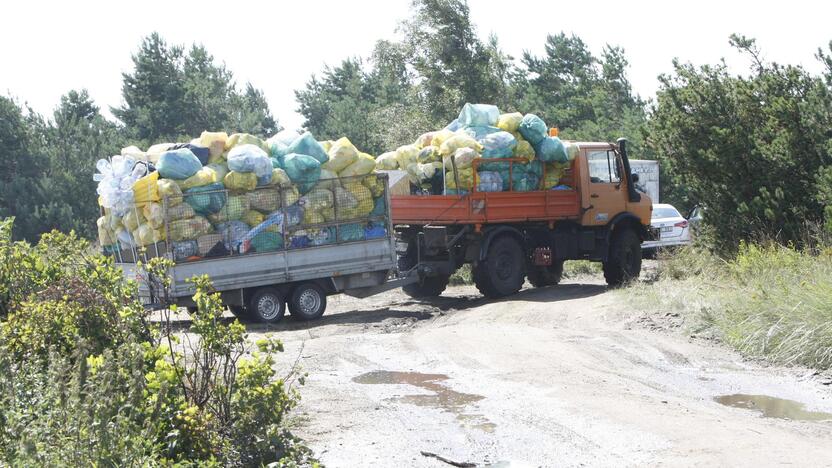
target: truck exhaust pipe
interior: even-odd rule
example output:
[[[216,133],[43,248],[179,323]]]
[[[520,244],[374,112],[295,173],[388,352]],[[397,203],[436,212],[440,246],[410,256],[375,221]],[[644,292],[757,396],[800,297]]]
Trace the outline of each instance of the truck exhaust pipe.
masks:
[[[618,149],[622,162],[624,172],[624,176],[627,182],[628,198],[630,202],[638,202],[642,199],[635,187],[635,177],[631,170],[627,152],[626,138],[619,138],[617,141]]]

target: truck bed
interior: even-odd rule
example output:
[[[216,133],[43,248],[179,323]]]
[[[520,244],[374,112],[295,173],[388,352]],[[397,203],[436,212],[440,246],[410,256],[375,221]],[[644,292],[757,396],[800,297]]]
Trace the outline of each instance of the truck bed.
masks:
[[[538,221],[550,221],[579,218],[580,212],[580,200],[577,190],[542,190],[526,192],[473,192],[463,195],[395,195],[391,197],[392,218],[394,224],[413,224],[417,225],[436,224],[441,225],[503,223]]]
[[[219,292],[299,281],[326,278],[333,278],[337,290],[375,286],[385,281],[389,272],[396,264],[396,255],[392,236],[383,238],[305,248],[218,258],[178,264],[171,270],[172,282],[170,293],[173,298],[190,297],[194,291],[193,286],[185,280],[194,276],[206,274],[212,279],[213,287]],[[136,278],[136,271],[134,262],[119,264],[128,277]],[[141,296],[150,296],[145,283],[140,281]]]

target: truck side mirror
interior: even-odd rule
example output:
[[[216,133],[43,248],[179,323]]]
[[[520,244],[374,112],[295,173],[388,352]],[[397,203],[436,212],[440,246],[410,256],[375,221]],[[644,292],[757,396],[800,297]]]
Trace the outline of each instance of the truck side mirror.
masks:
[[[635,173],[631,173],[631,179],[634,184],[639,182],[639,174]]]

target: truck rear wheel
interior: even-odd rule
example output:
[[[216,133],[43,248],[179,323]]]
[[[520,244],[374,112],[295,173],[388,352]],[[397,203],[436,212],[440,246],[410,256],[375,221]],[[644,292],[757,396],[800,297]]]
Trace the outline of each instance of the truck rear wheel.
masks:
[[[609,286],[617,287],[638,278],[640,273],[642,256],[639,236],[631,229],[625,229],[614,234],[607,262],[603,263],[604,278]]]
[[[536,266],[530,269],[527,275],[529,282],[535,287],[541,287],[550,286],[558,284],[562,276],[564,261],[554,261],[550,266]]]
[[[324,314],[327,304],[326,295],[322,288],[314,283],[309,282],[307,283],[302,283],[294,288],[289,303],[289,309],[292,317],[304,321],[312,320],[320,318]]]
[[[277,289],[268,287],[264,287],[257,290],[251,298],[247,310],[248,314],[254,319],[260,322],[273,324],[281,321],[285,313],[285,303],[283,297]]]
[[[512,237],[503,235],[493,240],[489,246],[485,260],[477,263],[473,270],[474,281],[477,288],[484,296],[493,298],[506,296],[517,293],[522,287],[524,280],[524,255],[521,245]]]
[[[406,285],[402,288],[405,293],[414,298],[427,297],[435,297],[440,296],[447,286],[449,281],[449,275],[439,275],[437,276],[426,277],[415,283]]]

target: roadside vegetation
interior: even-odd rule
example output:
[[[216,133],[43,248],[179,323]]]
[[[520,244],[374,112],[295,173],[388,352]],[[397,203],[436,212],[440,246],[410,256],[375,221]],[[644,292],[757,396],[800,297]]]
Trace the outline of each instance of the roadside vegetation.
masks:
[[[680,315],[685,331],[693,335],[714,337],[735,348],[748,357],[765,359],[785,365],[801,365],[822,370],[832,369],[832,243],[801,250],[771,242],[755,244],[742,243],[735,255],[723,259],[698,245],[685,248],[660,260],[656,277],[619,291],[632,305],[646,312]]]
[[[249,344],[243,325],[221,319],[223,309],[207,278],[194,278],[198,308],[186,333],[172,334],[168,321],[155,326],[137,299],[136,283],[127,283],[109,258],[88,254],[89,243],[71,234],[45,233],[37,245],[11,241],[12,219],[0,221],[0,466],[230,466],[315,466],[309,450],[287,429],[286,417],[300,399],[296,387],[304,377],[293,370],[287,375],[278,375],[274,369],[282,344],[271,338]],[[162,263],[150,267],[166,268]]]

